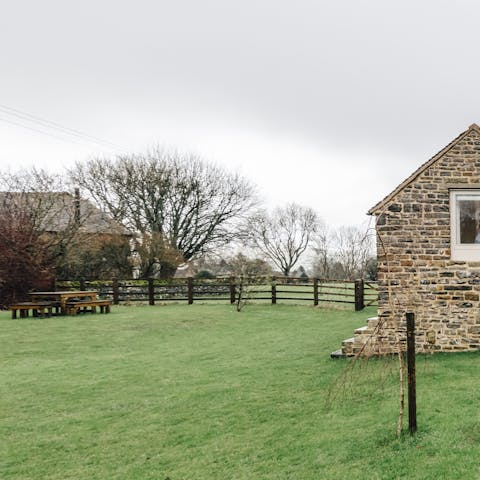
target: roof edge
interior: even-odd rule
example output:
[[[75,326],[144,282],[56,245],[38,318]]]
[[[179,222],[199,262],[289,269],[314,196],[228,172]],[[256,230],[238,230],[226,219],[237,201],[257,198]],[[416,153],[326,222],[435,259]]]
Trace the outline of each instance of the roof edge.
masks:
[[[469,128],[460,134],[440,151],[423,164],[401,183],[389,194],[383,199],[370,209],[367,212],[368,215],[375,215],[383,207],[412,182],[429,167],[450,150],[453,148],[470,133],[474,131],[480,134],[480,127],[475,122],[469,126]]]

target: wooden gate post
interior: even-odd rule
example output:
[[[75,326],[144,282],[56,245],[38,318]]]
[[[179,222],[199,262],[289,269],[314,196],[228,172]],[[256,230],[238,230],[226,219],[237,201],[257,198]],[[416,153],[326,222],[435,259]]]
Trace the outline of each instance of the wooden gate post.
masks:
[[[355,311],[359,311],[364,309],[365,305],[364,304],[364,283],[363,279],[358,279],[360,280],[355,280],[354,286],[355,304]]]
[[[314,278],[313,281],[313,290],[314,302],[314,306],[318,306],[319,302],[319,298],[318,294],[319,292],[318,285],[319,287],[319,282],[318,278]]]
[[[271,280],[271,302],[272,304],[276,304],[277,299],[276,294],[276,277],[272,277]]]
[[[231,276],[229,280],[230,294],[230,303],[233,304],[235,303],[236,295],[236,290],[235,277]]]
[[[193,290],[194,285],[193,281],[193,277],[188,277],[187,280],[187,286],[188,292],[187,290],[188,303],[189,305],[193,304],[194,299]]]
[[[152,278],[148,278],[148,289],[149,305],[155,305],[154,284],[154,279]]]
[[[416,383],[415,360],[415,315],[411,312],[406,312],[407,328],[407,359],[408,381],[408,399],[409,421],[409,428],[410,434],[414,434],[417,430],[416,407]]]
[[[118,305],[119,303],[119,283],[117,278],[114,278],[112,281],[112,285],[113,301],[114,305]]]

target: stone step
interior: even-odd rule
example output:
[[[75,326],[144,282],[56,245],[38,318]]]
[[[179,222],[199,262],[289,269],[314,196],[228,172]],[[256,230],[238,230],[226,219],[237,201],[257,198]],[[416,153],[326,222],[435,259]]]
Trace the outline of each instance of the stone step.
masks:
[[[370,347],[364,345],[370,340],[378,325],[379,319],[378,317],[371,317],[367,319],[367,325],[355,329],[353,337],[343,340],[341,344],[341,349],[331,353],[331,358],[352,357],[366,349],[370,350]]]
[[[354,346],[363,345],[368,342],[371,337],[372,336],[367,334],[363,334],[361,335],[356,335],[354,338]]]
[[[343,352],[342,349],[338,349],[330,354],[331,359],[346,358],[346,356]]]
[[[341,349],[344,355],[347,356],[353,356],[354,344],[354,337],[342,341],[342,345]]]
[[[369,328],[373,328],[372,329],[377,327],[379,320],[379,318],[377,317],[371,317],[367,319],[367,324]]]
[[[362,335],[369,334],[373,333],[373,329],[371,329],[369,325],[368,325],[355,329],[354,333],[356,334],[354,335]]]

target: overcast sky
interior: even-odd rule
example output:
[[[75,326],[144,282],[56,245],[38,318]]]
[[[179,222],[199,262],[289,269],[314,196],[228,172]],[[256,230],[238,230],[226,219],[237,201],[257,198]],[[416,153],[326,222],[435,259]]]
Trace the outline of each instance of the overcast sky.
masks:
[[[93,0],[24,1],[0,2],[0,168],[37,165],[57,170],[93,155],[141,151],[154,144],[194,152],[229,169],[241,172],[257,184],[268,206],[294,201],[315,208],[328,225],[360,224],[368,220],[365,212],[419,166],[471,124],[480,121],[480,63],[478,59],[480,3],[474,0],[438,1],[340,0],[331,1],[230,0],[149,1]],[[19,116],[18,110],[115,144],[113,148]]]

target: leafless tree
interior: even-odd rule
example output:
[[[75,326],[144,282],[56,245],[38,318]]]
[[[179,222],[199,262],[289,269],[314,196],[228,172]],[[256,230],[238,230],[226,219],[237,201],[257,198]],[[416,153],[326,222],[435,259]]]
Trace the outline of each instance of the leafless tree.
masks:
[[[323,279],[329,279],[331,275],[332,261],[331,254],[332,256],[331,247],[331,234],[326,227],[321,227],[313,239],[312,251],[314,255],[313,266],[314,275]]]
[[[35,230],[40,231],[52,228],[60,222],[66,227],[72,226],[75,222],[73,211],[65,211],[64,188],[61,176],[50,174],[44,170],[33,168],[28,170],[8,171],[0,171],[0,199],[2,211],[21,211],[28,216],[30,223]]]
[[[230,254],[225,252],[222,254],[216,253],[203,256],[194,262],[196,271],[204,271],[209,272],[215,276],[238,276],[242,275],[252,277],[272,274],[272,267],[264,258],[253,257],[241,252],[234,254]]]
[[[232,256],[227,259],[227,264],[231,275],[235,276],[237,288],[236,308],[239,313],[247,303],[251,294],[255,292],[259,285],[264,285],[267,281],[267,277],[271,272],[271,267],[266,261],[260,258],[251,258],[241,253],[237,253],[236,255]]]
[[[367,232],[358,227],[352,226],[341,227],[334,232],[333,239],[335,251],[334,256],[334,260],[338,262],[342,269],[343,279],[353,280],[356,277],[363,278],[367,266],[367,262],[372,254],[372,238]]]
[[[344,226],[334,230],[328,231],[324,228],[316,235],[312,249],[314,253],[313,264],[315,275],[321,278],[330,279],[342,279],[352,280],[356,278],[367,278],[371,280],[376,278],[376,264],[373,254],[373,239],[368,229],[363,229],[356,226]]]
[[[2,225],[0,232],[0,268],[3,272],[0,277],[7,279],[10,292],[17,297],[32,288],[48,288],[55,278],[77,279],[83,276],[94,278],[105,275],[129,271],[128,257],[130,253],[129,239],[124,229],[75,193],[69,193],[63,178],[58,174],[51,174],[43,170],[33,169],[13,171],[0,171],[0,217]],[[15,273],[13,273],[11,261],[15,262]],[[13,278],[22,279],[14,285]],[[10,258],[10,264],[5,259]]]
[[[12,172],[8,171],[0,172],[0,251],[0,277],[2,288],[0,303],[4,304],[24,297],[31,288],[48,287],[53,280],[55,264],[64,253],[67,246],[71,241],[78,226],[79,219],[75,215],[74,208],[66,208],[66,192],[60,192],[62,185],[58,176],[51,175],[42,170],[32,169]]]
[[[311,208],[292,203],[282,208],[278,207],[271,212],[261,211],[252,216],[248,223],[248,237],[253,246],[257,248],[279,268],[285,276],[289,275],[292,269],[309,246],[312,238],[320,228],[320,221],[316,212]]]
[[[244,253],[238,253],[235,255],[227,258],[226,262],[230,275],[241,276],[251,279],[258,277],[270,275],[272,272],[271,266],[264,260],[260,258],[253,258],[243,254]]]
[[[248,181],[236,174],[231,174],[190,154],[170,153],[156,147],[145,154],[122,156],[115,159],[96,158],[84,163],[78,163],[70,172],[72,180],[87,193],[103,209],[138,235],[139,254],[142,258],[142,276],[152,275],[156,266],[160,265],[160,277],[172,276],[180,262],[191,260],[213,248],[227,243],[238,234],[235,226],[241,216],[249,211],[254,203],[254,188]]]
[[[4,215],[22,218],[29,226],[33,233],[42,235],[43,248],[49,256],[56,257],[61,256],[63,251],[72,240],[83,221],[75,202],[74,196],[65,191],[65,185],[61,176],[56,174],[51,174],[43,170],[32,168],[32,169],[13,171],[0,171],[0,209]]]

